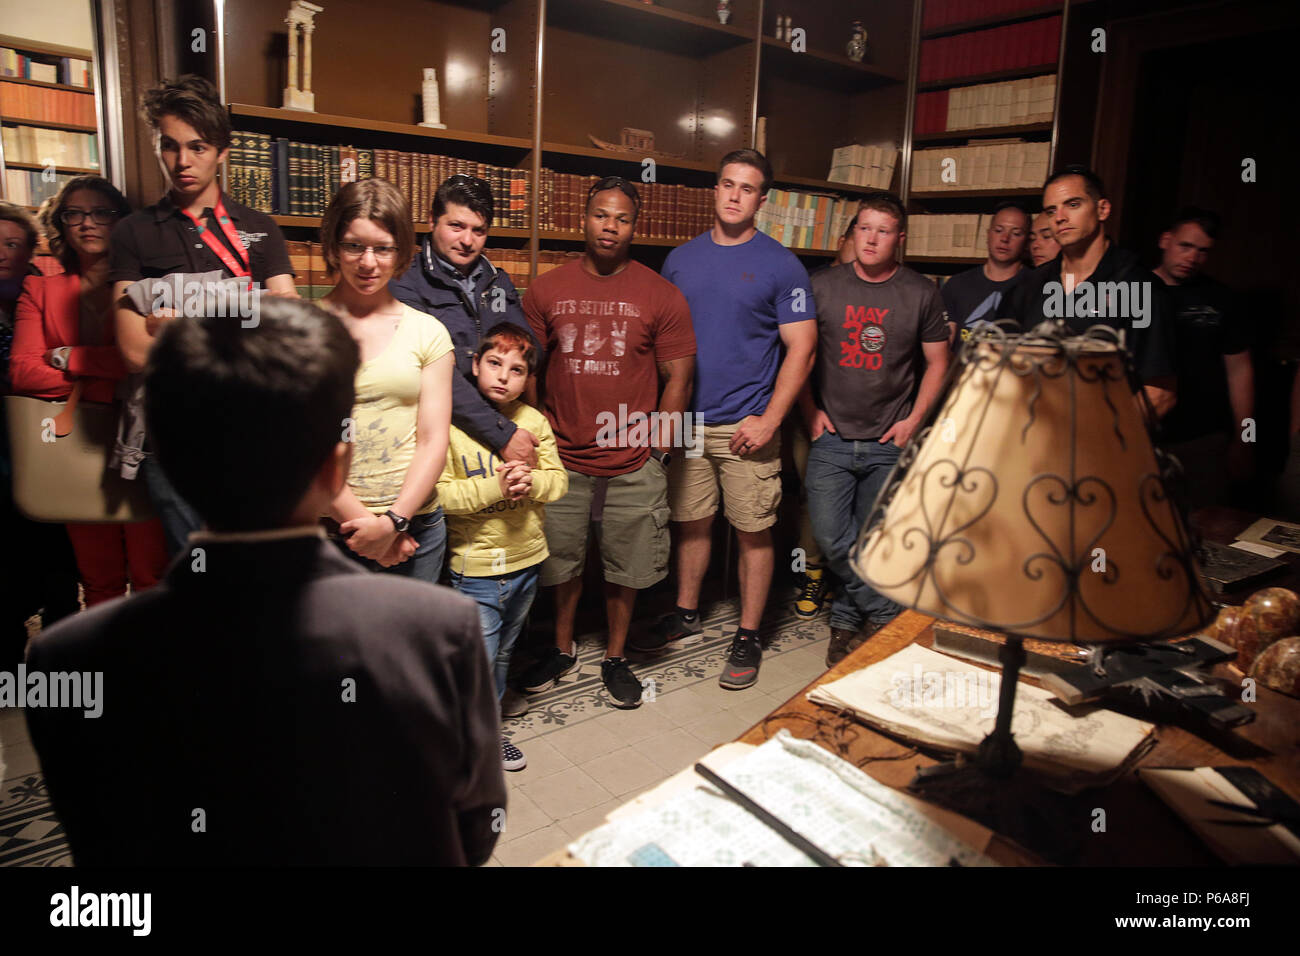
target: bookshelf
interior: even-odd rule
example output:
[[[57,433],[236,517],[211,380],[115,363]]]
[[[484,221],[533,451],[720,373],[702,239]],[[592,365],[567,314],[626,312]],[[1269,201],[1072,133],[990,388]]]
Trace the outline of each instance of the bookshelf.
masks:
[[[766,152],[777,170],[776,189],[853,200],[874,189],[827,180],[834,149],[857,142],[902,151],[910,59],[905,45],[889,39],[908,35],[914,0],[886,3],[871,11],[852,10],[841,0],[806,0],[787,12],[806,33],[806,53],[774,37],[777,12],[770,1],[733,3],[728,25],[717,22],[714,0],[508,0],[391,0],[379,7],[366,0],[334,0],[315,21],[313,85],[318,113],[279,109],[285,67],[283,49],[282,13],[254,0],[225,0],[223,69],[232,124],[236,130],[320,145],[428,153],[529,173],[527,229],[492,228],[488,244],[528,251],[532,276],[543,251],[572,252],[583,237],[571,229],[542,228],[549,205],[538,185],[558,174],[618,174],[641,184],[644,155],[599,149],[589,137],[617,143],[624,127],[655,133],[654,182],[665,187],[711,188],[723,153],[757,143],[759,117],[766,119]],[[419,127],[420,69],[437,67],[444,131]],[[853,18],[861,18],[876,41],[866,61],[858,64],[842,54]],[[683,240],[638,234],[633,255],[653,266]],[[274,215],[290,240],[313,240],[319,216]],[[794,244],[791,250],[812,264],[836,253]],[[505,50],[493,49],[489,37],[504,28]],[[351,22],[366,22],[366,31],[347,30]],[[903,184],[900,161],[891,186]]]
[[[0,198],[34,209],[76,175],[100,173],[101,154],[96,91],[94,87],[94,58],[91,51],[0,35]],[[52,178],[45,173],[52,167],[55,173]]]
[[[1042,183],[1053,166],[1059,123],[1059,89],[1070,0],[922,0],[913,21],[916,47],[909,87],[912,98],[902,197],[909,214],[909,241],[920,253],[905,253],[904,261],[948,274],[982,263],[984,255],[964,254],[964,250],[982,251],[984,238],[976,229],[974,243],[953,241],[958,254],[945,254],[946,243],[956,235],[971,236],[971,221],[991,213],[999,200],[1020,200],[1031,213],[1038,208]],[[936,163],[949,163],[946,180],[936,179]]]
[[[914,134],[913,142],[935,143],[974,139],[1024,135],[1034,133],[1050,133],[1053,127],[1051,122],[1032,123],[989,127],[979,127]]]

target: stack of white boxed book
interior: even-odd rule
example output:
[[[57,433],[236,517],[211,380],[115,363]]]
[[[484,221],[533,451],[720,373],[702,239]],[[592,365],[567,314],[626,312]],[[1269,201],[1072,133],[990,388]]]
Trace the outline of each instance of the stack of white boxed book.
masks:
[[[993,217],[988,214],[915,214],[908,217],[905,251],[907,255],[916,256],[967,257],[985,257],[987,253],[986,235]]]
[[[1008,188],[1039,188],[1046,179],[1050,145],[1045,142],[1028,143],[1016,140],[974,145],[918,150],[914,155],[914,166],[911,184],[911,192]]]
[[[954,88],[949,91],[946,130],[957,130],[1047,122],[1052,121],[1056,87],[1055,74],[1003,82]]]
[[[833,150],[832,166],[827,177],[829,181],[884,190],[889,189],[898,156],[898,150],[866,145],[850,145]]]

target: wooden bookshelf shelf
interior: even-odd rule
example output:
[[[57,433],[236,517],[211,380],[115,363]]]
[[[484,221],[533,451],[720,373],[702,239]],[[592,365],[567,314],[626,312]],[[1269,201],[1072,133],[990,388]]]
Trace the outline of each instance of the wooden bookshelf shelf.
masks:
[[[547,7],[548,25],[673,52],[701,56],[753,42],[752,34],[732,26],[724,26],[716,21],[671,9],[647,4],[637,0],[549,0]]]
[[[1050,133],[1053,127],[1051,121],[1038,123],[989,127],[980,127],[963,130],[949,130],[918,134],[914,134],[914,143],[929,143],[1027,134],[1042,133]]]
[[[271,215],[271,219],[279,226],[287,228],[300,228],[319,229],[321,222],[320,217],[308,216]],[[526,239],[530,237],[532,232],[528,229],[510,228],[494,228],[489,231],[489,241],[495,238],[519,238]],[[430,230],[427,222],[417,222],[412,224],[417,233],[428,233]]]
[[[585,235],[581,232],[560,231],[552,230],[541,230],[538,237],[544,241],[585,242]],[[689,240],[676,239],[652,238],[634,235],[632,242],[633,246],[646,246],[675,247],[683,244]]]
[[[788,247],[789,251],[798,256],[813,256],[830,258],[838,255],[838,249],[833,250],[804,248],[794,248]]]
[[[980,29],[1004,25],[1061,13],[1062,9],[1061,2],[1018,11],[1011,13],[992,16],[951,23],[923,30],[921,35],[923,39],[945,36]]]
[[[54,172],[61,175],[68,174],[100,175],[102,171],[98,168],[87,168],[61,165],[56,163],[54,167]],[[6,160],[4,164],[6,168],[36,171],[42,171],[48,167],[38,163],[29,163]]]
[[[595,147],[576,146],[550,142],[543,142],[543,155],[548,154],[594,158],[617,163],[630,163],[639,167],[643,158],[635,153],[624,153],[605,150]],[[656,167],[715,173],[717,168],[711,164],[682,159],[664,159],[654,156]]]
[[[0,78],[0,82],[27,85],[41,88],[68,91],[90,95],[94,95],[94,87],[83,87],[74,85],[41,81],[17,77],[4,76]]]
[[[948,78],[918,83],[917,89],[921,92],[961,86],[1038,76],[1057,72],[1057,62],[1052,62],[1034,66],[1023,67],[989,73]]]
[[[922,200],[929,200],[959,198],[995,198],[1025,196],[1040,196],[1042,192],[1041,188],[996,188],[992,189],[946,190],[910,193],[909,199]]]
[[[763,67],[770,65],[774,74],[792,80],[810,85],[831,87],[840,90],[864,90],[869,88],[902,82],[903,78],[884,71],[872,65],[853,61],[844,56],[815,51],[794,52],[789,43],[766,35],[762,39]]]
[[[786,185],[807,187],[823,191],[843,194],[862,195],[886,191],[876,187],[862,186],[812,178],[794,176],[782,174],[777,174],[772,181],[776,186]]]
[[[9,124],[16,124],[67,131],[93,133],[98,133],[97,127],[76,124],[60,123],[49,121],[22,118],[7,116],[0,116],[0,123]]]
[[[980,264],[986,261],[986,257],[946,256],[914,255],[904,253],[904,264],[916,263],[921,264],[937,264],[970,265]]]
[[[18,50],[25,53],[35,53],[59,57],[66,57],[86,60],[93,62],[94,56],[90,50],[33,41],[21,38],[0,34],[0,46]]]
[[[384,132],[439,140],[470,143],[520,150],[531,150],[531,140],[521,138],[453,129],[434,129],[412,124],[405,124],[336,115],[232,103],[228,106],[231,117],[247,117],[308,126],[351,129],[360,132]]]

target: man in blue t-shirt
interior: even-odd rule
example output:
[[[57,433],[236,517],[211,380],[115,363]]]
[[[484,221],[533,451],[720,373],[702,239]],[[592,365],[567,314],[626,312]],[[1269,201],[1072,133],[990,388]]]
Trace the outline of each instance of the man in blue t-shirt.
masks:
[[[807,272],[791,252],[755,228],[755,219],[774,177],[768,159],[753,149],[729,152],[721,161],[715,193],[715,221],[712,229],[669,253],[662,274],[682,290],[690,307],[697,345],[692,431],[685,455],[669,467],[669,502],[672,520],[678,523],[678,607],[633,646],[641,650],[658,650],[672,642],[698,640],[702,632],[698,606],[702,581],[709,564],[713,516],[721,500],[738,538],[742,616],[719,682],[726,689],[741,689],[755,683],[761,658],[758,631],[775,564],[771,534],[781,496],[779,427],[798,397],[813,365],[817,339],[816,315]]]

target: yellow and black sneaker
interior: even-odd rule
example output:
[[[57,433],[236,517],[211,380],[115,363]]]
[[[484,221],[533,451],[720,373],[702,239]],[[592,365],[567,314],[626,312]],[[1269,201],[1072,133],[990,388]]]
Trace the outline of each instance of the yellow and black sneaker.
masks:
[[[828,590],[825,569],[809,567],[804,571],[804,581],[800,594],[795,603],[795,613],[801,618],[811,618],[816,616],[820,611],[827,597]]]

